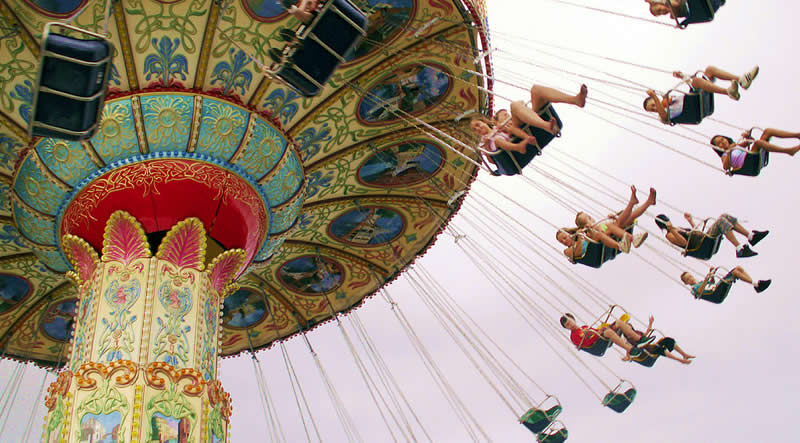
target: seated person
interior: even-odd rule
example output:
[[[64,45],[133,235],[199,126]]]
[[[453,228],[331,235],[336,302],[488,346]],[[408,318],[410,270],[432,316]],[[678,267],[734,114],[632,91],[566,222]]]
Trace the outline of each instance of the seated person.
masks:
[[[691,287],[691,293],[697,298],[711,295],[718,291],[728,290],[737,280],[741,280],[753,286],[756,292],[760,293],[767,289],[771,284],[771,279],[763,280],[759,280],[756,284],[740,265],[728,272],[719,282],[714,282],[714,275],[717,269],[712,267],[702,281],[698,282],[696,278],[688,272],[683,272],[680,277],[683,283]]]
[[[737,76],[713,66],[708,66],[704,72],[705,78],[698,76],[689,77],[678,71],[673,72],[673,76],[683,80],[694,89],[728,96],[735,101],[739,101],[740,95],[738,87],[741,85],[743,89],[748,89],[759,72],[758,65],[742,76]],[[653,89],[646,92],[648,96],[643,103],[645,111],[657,113],[661,121],[666,124],[680,115],[683,111],[684,100],[685,94],[679,91],[672,91],[660,99]],[[731,82],[728,88],[719,87],[713,83],[717,78]]]
[[[677,18],[687,17],[689,14],[689,9],[687,4],[687,0],[647,0],[651,14],[656,17],[669,14],[670,18],[675,19],[676,17],[673,13],[673,8],[677,14]],[[671,3],[672,9],[670,6]]]
[[[548,121],[544,121],[537,113],[551,103],[566,103],[582,108],[585,106],[588,89],[586,85],[582,85],[579,92],[575,95],[570,95],[549,87],[535,85],[530,88],[530,106],[527,106],[522,100],[512,102],[510,109],[511,120],[508,126],[510,131],[515,135],[521,138],[528,135],[521,130],[521,124],[527,124],[544,130],[552,134],[556,134],[561,131],[556,120],[552,118]],[[504,110],[499,110],[498,114],[502,112],[508,112]],[[500,122],[505,120],[496,119]]]
[[[633,340],[638,345],[632,345],[627,338],[633,339],[637,334],[630,325],[626,322],[618,320],[611,326],[602,326],[598,329],[591,328],[586,325],[582,326],[578,326],[573,315],[569,313],[565,313],[560,319],[560,323],[562,327],[571,331],[570,336],[571,341],[579,348],[591,348],[601,337],[608,340],[626,350],[626,358],[637,356],[641,354],[641,347],[652,342],[652,337],[647,337],[651,340],[643,340],[639,335],[639,339]],[[619,335],[620,331],[626,338],[625,340]]]
[[[748,231],[738,222],[737,218],[727,214],[721,214],[705,233],[713,238],[722,235],[735,246],[737,258],[744,258],[758,255],[758,253],[752,250],[749,246],[754,246],[769,234],[769,231]],[[662,231],[666,231],[665,237],[673,244],[685,249],[688,244],[690,229],[675,227],[667,216],[663,214],[659,214],[655,219],[656,224]],[[746,237],[749,244],[740,244],[734,233],[735,232]],[[696,226],[692,217],[687,211],[684,215],[684,217],[692,227]]]
[[[650,315],[648,327],[645,333],[635,330],[628,322],[621,319],[616,320],[612,326],[602,326],[598,329],[591,328],[585,325],[578,327],[573,314],[565,313],[560,319],[561,326],[570,330],[570,339],[578,348],[590,348],[602,337],[621,347],[626,350],[626,355],[622,360],[627,361],[641,354],[641,350],[645,349],[653,355],[662,355],[688,365],[694,357],[686,353],[676,344],[674,339],[667,337],[663,338],[656,343],[652,343],[655,337],[650,335],[654,318]],[[676,349],[682,356],[678,357],[670,352]]]
[[[684,364],[690,364],[695,357],[685,352],[677,344],[674,338],[670,337],[663,337],[654,343],[649,343],[643,346],[643,349],[652,355],[659,356],[664,356],[668,358]],[[632,328],[635,334],[626,337],[632,345],[636,345],[644,337],[649,337],[652,331],[652,326],[654,321],[654,317],[650,316],[647,330],[643,333]],[[672,351],[677,351],[681,356],[679,357],[673,354]],[[623,358],[625,361],[627,358]]]
[[[281,0],[283,6],[287,9],[290,14],[302,23],[309,24],[313,18],[315,13],[320,7],[320,0]]]
[[[630,252],[631,244],[638,241],[640,245],[643,240],[631,238],[629,234],[618,241],[613,238],[609,235],[597,229],[562,228],[557,231],[556,237],[557,241],[567,247],[563,252],[573,263],[579,258],[583,257],[591,241],[599,243],[612,249],[626,253]]]
[[[787,148],[770,143],[771,137],[786,138],[796,138],[800,139],[800,132],[792,132],[771,128],[766,128],[758,140],[752,140],[752,129],[742,133],[743,140],[736,144],[733,139],[729,137],[721,135],[716,135],[711,138],[711,144],[723,152],[721,159],[723,167],[726,171],[735,171],[742,168],[748,153],[752,153],[756,154],[762,149],[769,152],[774,152],[787,154],[793,157],[800,149],[800,144],[793,147]]]
[[[526,152],[528,144],[536,144],[536,138],[526,134],[520,142],[514,143],[510,142],[510,137],[508,133],[491,127],[483,118],[473,118],[470,123],[470,127],[474,133],[481,137],[481,144],[488,152],[495,152],[501,149],[508,151],[514,151],[522,153]]]
[[[611,235],[613,238],[620,239],[622,243],[632,243],[634,247],[638,247],[647,239],[647,233],[632,235],[625,230],[651,206],[656,204],[656,190],[652,187],[645,203],[637,207],[634,206],[640,202],[636,195],[636,190],[635,186],[631,186],[631,195],[627,205],[620,213],[610,215],[611,220],[597,222],[589,215],[583,212],[579,212],[576,216],[575,221],[576,225],[580,228],[588,229],[590,235],[598,231]]]

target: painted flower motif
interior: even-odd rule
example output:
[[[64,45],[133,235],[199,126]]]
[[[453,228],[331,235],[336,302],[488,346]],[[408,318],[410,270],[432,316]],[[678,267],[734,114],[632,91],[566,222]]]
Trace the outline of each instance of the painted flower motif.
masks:
[[[332,139],[330,128],[326,122],[320,129],[319,133],[316,132],[316,128],[311,127],[304,130],[295,138],[299,146],[299,151],[303,161],[306,161],[316,155],[322,149],[322,143]]]
[[[33,99],[33,91],[32,93],[33,86],[31,80],[25,80],[23,85],[16,85],[13,91],[10,92],[10,97],[23,102],[20,106],[18,111],[20,116],[25,122],[29,122],[31,111],[31,106]]]
[[[287,90],[280,88],[275,88],[265,100],[263,107],[275,116],[285,125],[295,117],[299,107],[298,99],[302,97],[291,89]]]
[[[148,141],[152,147],[176,144],[188,135],[190,127],[188,123],[191,117],[191,103],[179,96],[158,96],[142,99],[143,115],[148,127]]]
[[[323,171],[314,171],[308,178],[308,183],[306,191],[306,198],[310,198],[316,195],[321,189],[329,187],[334,177],[334,171],[328,171],[328,173],[323,176]]]
[[[118,287],[116,292],[112,295],[112,303],[118,305],[122,305],[126,303],[128,295],[122,287]]]
[[[10,225],[4,225],[0,231],[0,243],[4,243],[13,244],[19,247],[25,247],[25,246],[20,238],[18,231],[14,227]]]
[[[135,137],[135,133],[132,123],[130,101],[126,101],[128,100],[107,104],[104,108],[99,129],[95,136],[91,139],[92,144],[101,156],[108,158],[118,158],[123,152],[138,151],[138,144]]]
[[[13,161],[16,157],[16,151],[23,145],[14,139],[0,134],[0,164],[7,165],[6,167],[13,167]]]
[[[181,308],[181,301],[178,295],[177,291],[172,291],[168,296],[168,306],[173,309],[178,310]]]
[[[246,123],[243,114],[233,107],[213,102],[204,104],[204,111],[207,110],[208,114],[203,116],[202,121],[202,125],[209,128],[209,140],[205,140],[204,143],[222,146],[233,146],[237,145],[242,135],[240,128],[244,127]]]
[[[186,57],[181,54],[176,54],[177,49],[180,47],[180,38],[171,39],[163,35],[160,40],[152,38],[152,44],[156,49],[157,53],[148,55],[145,59],[144,66],[145,79],[148,80],[153,76],[157,77],[161,86],[169,86],[178,82],[172,79],[173,76],[180,76],[182,80],[186,80],[186,76],[188,73],[188,63]]]
[[[230,49],[230,63],[227,61],[223,61],[217,64],[214,68],[211,75],[211,84],[213,85],[218,82],[223,86],[223,94],[228,95],[233,90],[234,92],[238,91],[241,95],[245,95],[246,89],[250,86],[252,79],[252,73],[248,70],[244,68],[253,60],[241,50]]]

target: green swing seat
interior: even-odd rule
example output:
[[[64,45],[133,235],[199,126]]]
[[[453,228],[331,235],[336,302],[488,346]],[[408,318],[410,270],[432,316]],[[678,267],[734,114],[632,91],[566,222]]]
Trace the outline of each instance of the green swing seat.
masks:
[[[564,426],[556,431],[544,433],[546,432],[537,434],[537,441],[540,443],[562,443],[567,440],[568,436],[568,431]]]
[[[637,394],[637,390],[633,387],[623,392],[618,392],[617,389],[613,390],[606,395],[603,400],[603,405],[619,413],[624,412],[633,402]]]
[[[535,407],[528,410],[520,419],[521,423],[534,434],[538,434],[545,430],[562,411],[563,410],[562,406],[558,404],[546,410]]]

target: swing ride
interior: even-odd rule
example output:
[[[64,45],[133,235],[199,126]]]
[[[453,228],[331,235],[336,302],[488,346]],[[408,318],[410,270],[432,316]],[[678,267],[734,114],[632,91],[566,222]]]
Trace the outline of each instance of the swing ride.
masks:
[[[600,357],[620,351],[604,338],[587,347],[571,346],[553,315],[578,306],[586,319],[608,309],[602,324],[613,324],[614,299],[568,264],[552,239],[519,222],[503,205],[559,228],[493,186],[514,179],[574,212],[587,198],[597,210],[612,210],[591,196],[595,189],[616,200],[619,182],[609,188],[566,151],[571,124],[562,135],[527,125],[521,129],[537,140],[523,152],[486,151],[469,128],[470,117],[492,117],[496,100],[508,100],[493,89],[510,82],[525,92],[530,86],[495,76],[489,36],[485,6],[481,0],[326,0],[309,23],[301,23],[276,2],[243,0],[196,2],[66,0],[55,6],[39,0],[1,0],[0,27],[19,30],[0,36],[0,71],[17,73],[2,84],[0,127],[0,356],[53,370],[54,380],[47,390],[43,441],[83,441],[94,434],[112,440],[230,441],[231,399],[218,379],[218,358],[249,354],[272,440],[285,440],[257,351],[281,349],[306,435],[322,439],[291,363],[284,341],[297,336],[307,345],[348,441],[363,440],[307,333],[328,322],[338,327],[354,360],[386,427],[408,441],[427,434],[354,310],[372,296],[383,298],[472,440],[490,438],[438,365],[386,285],[402,275],[508,411],[507,417],[541,442],[564,442],[569,437],[561,402],[534,379],[439,282],[441,277],[414,263],[443,233],[452,236],[463,254],[496,290],[498,302],[508,304],[597,399],[599,404],[621,414],[633,404],[638,389],[614,370],[577,351]],[[685,97],[686,110],[669,124],[700,124],[714,112],[713,94],[690,90]],[[621,251],[591,240],[572,261],[597,269]],[[679,27],[711,21],[724,0],[691,1]],[[635,112],[589,88],[593,109],[634,113],[634,120],[668,132],[639,108]],[[685,256],[708,261],[719,249],[722,236],[711,237],[698,230],[700,238],[682,251]],[[768,162],[768,152],[763,149],[730,174],[756,176]],[[662,354],[646,346],[629,360],[651,368]],[[3,406],[23,376],[25,365],[18,366],[4,388]],[[679,260],[652,248],[639,254],[678,266]],[[356,347],[366,348],[381,381],[373,380]],[[475,241],[476,231],[484,238],[503,238],[502,252]],[[640,93],[647,88],[629,79],[613,86]],[[565,126],[550,104],[538,116]],[[709,144],[695,132],[680,132],[686,139]],[[480,187],[493,195],[468,192],[480,175]],[[655,329],[653,343],[669,339]],[[581,82],[598,73],[577,73]],[[626,321],[644,324],[625,312]],[[465,219],[450,223],[457,212]]]

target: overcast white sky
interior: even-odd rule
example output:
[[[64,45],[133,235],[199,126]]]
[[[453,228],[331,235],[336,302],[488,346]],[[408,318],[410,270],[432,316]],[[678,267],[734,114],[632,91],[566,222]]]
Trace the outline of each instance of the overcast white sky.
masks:
[[[790,227],[797,214],[796,173],[800,160],[777,154],[760,178],[730,177],[591,116],[596,113],[715,165],[718,160],[708,147],[641,125],[590,104],[585,111],[557,106],[565,124],[563,137],[555,141],[535,164],[563,179],[560,151],[571,154],[640,189],[655,186],[663,203],[650,212],[681,216],[664,203],[705,217],[727,211],[744,219],[746,228],[770,229],[772,234],[755,248],[760,256],[737,261],[728,243],[710,263],[729,267],[740,263],[756,278],[773,277],[773,286],[760,296],[740,282],[722,306],[693,300],[675,280],[679,271],[655,251],[643,248],[639,253],[674,277],[669,279],[635,256],[622,257],[598,270],[562,264],[590,281],[640,319],[654,313],[657,325],[698,358],[688,367],[664,359],[650,369],[620,362],[616,353],[609,352],[603,361],[616,373],[634,382],[640,394],[630,409],[621,415],[604,408],[473,266],[449,237],[444,235],[418,265],[435,275],[448,291],[543,388],[561,399],[565,409],[561,417],[573,442],[741,442],[794,440],[793,405],[799,389],[794,364],[798,346],[792,336],[799,301],[794,298],[797,239]],[[579,85],[570,76],[543,71],[530,63],[554,65],[595,78],[607,71],[664,90],[676,83],[670,76],[563,51],[563,56],[599,70],[563,64],[534,49],[531,39],[661,68],[691,71],[712,64],[740,73],[758,63],[761,67],[759,78],[738,104],[718,96],[715,118],[742,127],[757,125],[800,131],[794,108],[798,96],[795,19],[800,11],[795,1],[728,2],[712,24],[696,25],[682,31],[541,0],[529,1],[489,0],[497,76],[519,84],[541,82],[575,92]],[[428,312],[404,277],[388,288],[448,378],[494,442],[532,441],[533,436],[525,430],[473,369]],[[468,436],[428,376],[386,303],[376,296],[357,311],[434,442],[468,442]],[[365,442],[392,441],[335,325],[330,323],[308,335]],[[234,400],[231,442],[265,441],[267,427],[249,357],[223,360],[219,376]],[[286,344],[324,440],[347,442],[303,340],[295,338]],[[258,354],[288,442],[306,440],[278,347]],[[568,225],[574,215],[518,178],[493,179],[482,175],[480,180],[503,188],[510,196],[554,224]],[[480,196],[493,196],[482,184],[476,184],[464,210],[452,223],[483,245],[518,241],[509,234],[497,241],[470,230],[466,221]],[[612,102],[615,95],[639,109],[643,97],[588,80],[590,97]],[[41,378],[30,369],[25,388],[32,392],[15,404],[14,427],[22,429]],[[504,202],[501,206],[554,246],[552,227]],[[641,0],[584,3],[647,17]],[[704,139],[721,132],[735,137],[738,133],[714,122],[706,122],[685,136]],[[580,165],[575,166],[626,197],[628,188]],[[527,273],[532,283],[543,279],[517,260],[509,259],[500,264]],[[525,91],[498,86],[498,95],[527,99]],[[542,399],[542,393],[520,376],[519,380],[533,399]],[[648,243],[680,261],[679,255],[653,238]],[[584,358],[592,370],[608,375],[595,358]],[[530,179],[552,187],[552,182],[529,170]],[[639,220],[646,229],[655,230],[651,218]],[[569,294],[588,304],[588,297],[579,291]],[[573,288],[564,276],[551,274],[568,288]],[[0,441],[18,441],[9,430]],[[585,202],[586,208],[602,216],[596,205]],[[2,362],[0,370],[5,377],[11,364]],[[41,430],[41,418],[37,417],[34,436]],[[571,196],[571,201],[586,201],[583,196]],[[608,205],[608,197],[592,195]],[[686,262],[694,269],[703,268],[695,262]],[[573,303],[563,294],[563,304]],[[575,305],[580,316],[590,318]]]

